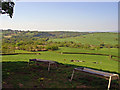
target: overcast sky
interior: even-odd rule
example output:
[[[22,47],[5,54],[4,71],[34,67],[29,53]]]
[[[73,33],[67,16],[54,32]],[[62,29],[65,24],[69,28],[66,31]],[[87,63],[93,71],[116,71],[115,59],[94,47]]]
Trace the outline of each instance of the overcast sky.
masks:
[[[66,30],[69,31],[81,31],[79,32],[92,31],[102,32],[105,31],[105,32],[112,31],[117,31],[118,29],[118,3],[116,2],[16,2],[14,14],[12,19],[7,16],[8,15],[1,15],[0,18],[0,29],[5,29],[24,30],[42,30],[51,31],[49,30],[60,31]]]

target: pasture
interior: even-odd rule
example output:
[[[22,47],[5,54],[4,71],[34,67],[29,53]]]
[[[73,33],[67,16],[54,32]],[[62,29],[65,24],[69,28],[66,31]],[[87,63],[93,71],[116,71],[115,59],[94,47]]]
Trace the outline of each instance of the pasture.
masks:
[[[106,89],[107,87],[108,81],[105,80],[98,77],[93,76],[82,73],[76,72],[72,82],[69,81],[70,78],[72,73],[72,70],[77,67],[87,67],[92,68],[97,70],[101,70],[106,72],[117,73],[119,74],[118,69],[118,61],[111,60],[109,57],[110,56],[95,55],[79,54],[62,54],[59,52],[83,52],[98,53],[114,55],[118,56],[118,49],[114,48],[109,49],[103,48],[99,50],[89,50],[73,48],[60,47],[59,50],[53,51],[40,51],[34,53],[40,53],[42,53],[40,55],[32,54],[28,54],[8,55],[3,55],[2,58],[2,69],[3,77],[2,85],[3,83],[3,88],[97,88]],[[39,63],[39,65],[35,65],[33,62],[29,67],[28,64],[29,59],[42,59],[56,61],[58,62],[58,68],[54,68],[56,67],[53,65],[51,65],[51,69],[49,73],[47,70],[48,65],[43,63]],[[113,79],[111,86],[111,88],[118,88],[118,81],[114,80]],[[35,52],[31,52],[19,50],[14,51],[17,53],[33,53]],[[71,60],[76,60],[83,61],[85,62],[71,62]],[[115,59],[119,59],[117,58],[115,57]]]
[[[25,62],[3,62],[3,79],[2,83],[3,85],[3,89],[6,88],[25,88],[29,89],[42,88],[89,88],[94,88],[92,89],[98,88],[102,90],[107,88],[108,81],[107,81],[104,79],[92,76],[88,76],[87,74],[83,73],[76,72],[75,76],[74,77],[72,82],[69,81],[73,68],[77,67],[73,65],[73,66],[68,65],[58,64],[58,68],[54,68],[54,66],[51,66],[51,70],[49,73],[47,70],[47,65],[43,63],[38,63],[41,65],[37,65],[31,64],[30,66],[26,66],[29,65]],[[118,87],[118,81],[112,81],[111,88],[117,89]]]
[[[63,38],[51,39],[48,41],[59,42],[72,41],[76,43],[79,43],[93,45],[99,45],[104,42],[104,44],[107,44],[114,45],[118,44],[118,39],[117,41],[118,37],[118,34],[116,33],[90,33],[92,34],[83,35],[75,37]]]
[[[46,51],[42,52],[42,51],[36,53],[42,53],[39,55],[32,54],[28,55],[30,54],[26,54],[10,55],[6,55],[2,56],[2,61],[5,62],[9,62],[7,61],[14,62],[21,61],[28,62],[29,59],[42,59],[56,61],[60,63],[74,65],[88,67],[98,69],[104,70],[112,72],[114,72],[118,73],[118,62],[110,59],[109,56],[95,55],[79,54],[62,54],[58,52],[90,52],[107,54],[114,55],[118,56],[118,50],[114,48],[110,49],[106,49],[94,50],[88,50],[73,48],[68,48],[62,47],[58,50],[54,51]],[[85,61],[83,62],[71,62],[71,60],[76,60]],[[18,51],[18,50],[15,52],[25,52],[23,51]],[[116,56],[115,58],[117,59]],[[28,53],[30,53],[29,51]],[[97,63],[94,63],[95,62]]]

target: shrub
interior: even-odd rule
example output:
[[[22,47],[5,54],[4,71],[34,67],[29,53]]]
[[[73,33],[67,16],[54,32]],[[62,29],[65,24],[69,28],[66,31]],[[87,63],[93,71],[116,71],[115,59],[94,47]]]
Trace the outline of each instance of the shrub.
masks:
[[[51,45],[53,46],[46,46],[45,49],[50,50],[58,50],[58,46]]]

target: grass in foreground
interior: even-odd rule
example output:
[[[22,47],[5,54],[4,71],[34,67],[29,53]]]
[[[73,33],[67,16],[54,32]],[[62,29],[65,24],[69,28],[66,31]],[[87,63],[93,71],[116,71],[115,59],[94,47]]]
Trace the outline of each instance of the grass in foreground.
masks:
[[[102,88],[107,89],[107,88],[108,81],[105,81],[107,80],[96,77],[92,77],[82,73],[76,72],[72,82],[69,82],[69,80],[71,76],[73,68],[77,67],[78,66],[74,66],[68,65],[58,64],[58,68],[55,68],[54,64],[53,66],[52,64],[51,69],[49,73],[47,70],[48,65],[47,65],[43,63],[38,63],[41,65],[34,65],[34,63],[30,64],[30,66],[26,66],[28,65],[27,62],[3,62],[3,70],[2,68],[3,76],[3,88]],[[118,81],[112,81],[111,88],[118,88]]]

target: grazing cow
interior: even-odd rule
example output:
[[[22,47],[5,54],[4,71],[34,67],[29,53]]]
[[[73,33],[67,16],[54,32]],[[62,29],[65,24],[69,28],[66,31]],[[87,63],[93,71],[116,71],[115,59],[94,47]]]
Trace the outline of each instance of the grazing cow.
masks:
[[[80,62],[80,60],[75,60],[76,62]]]
[[[71,60],[71,62],[75,62],[75,60]]]
[[[66,61],[66,59],[63,60]]]
[[[98,62],[94,62],[92,63],[98,64]]]

